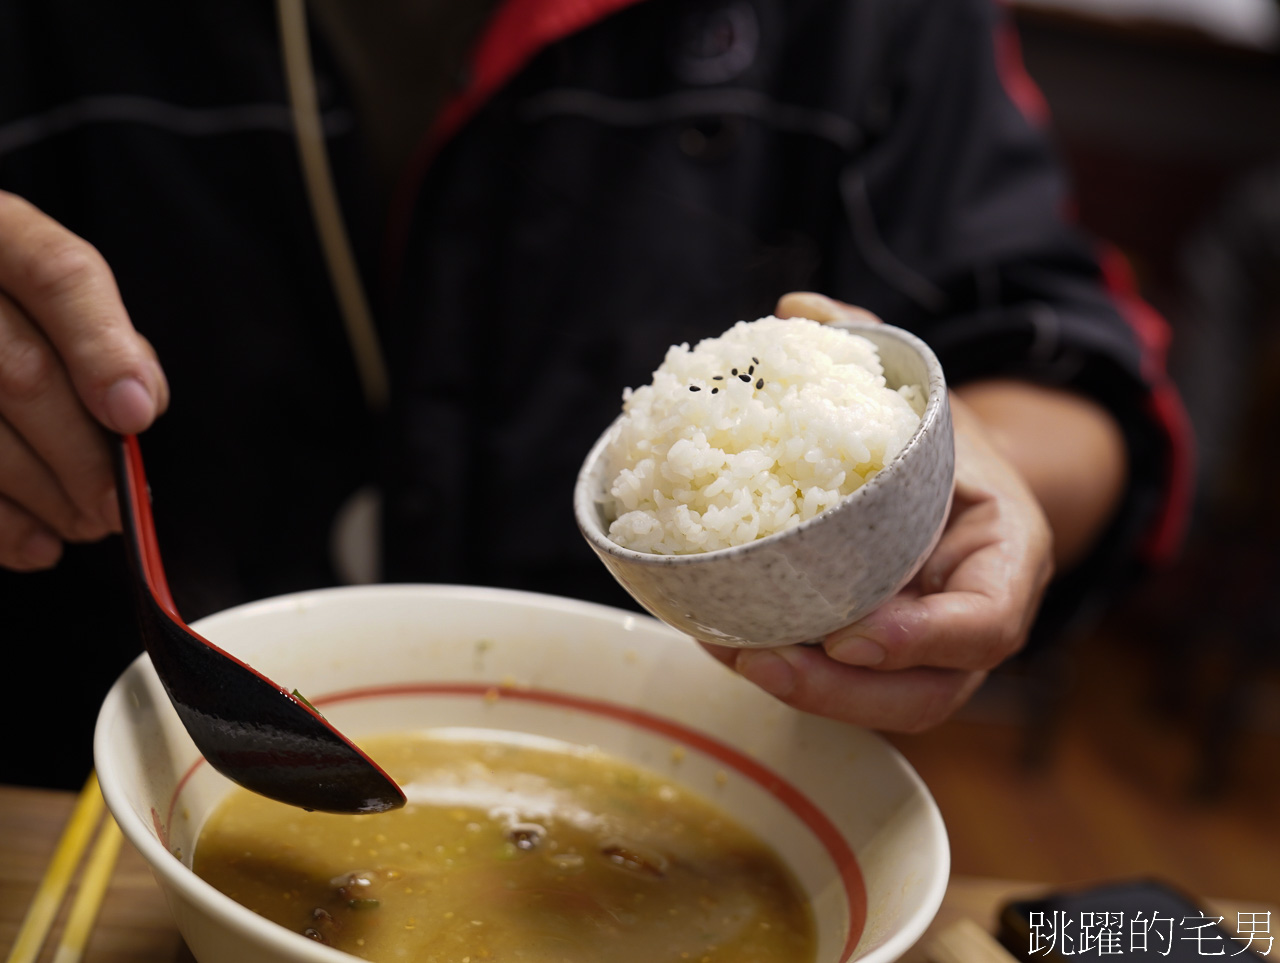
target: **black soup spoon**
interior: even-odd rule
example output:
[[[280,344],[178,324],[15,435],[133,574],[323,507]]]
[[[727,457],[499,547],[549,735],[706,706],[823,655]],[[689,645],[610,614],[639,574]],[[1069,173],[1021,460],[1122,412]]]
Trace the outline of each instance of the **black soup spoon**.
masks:
[[[250,791],[306,809],[337,813],[370,813],[399,808],[406,802],[403,792],[383,770],[304,701],[190,629],[180,617],[164,576],[140,448],[135,435],[118,436],[113,452],[125,547],[133,583],[138,624],[147,653],[181,720],[198,749],[213,768]]]

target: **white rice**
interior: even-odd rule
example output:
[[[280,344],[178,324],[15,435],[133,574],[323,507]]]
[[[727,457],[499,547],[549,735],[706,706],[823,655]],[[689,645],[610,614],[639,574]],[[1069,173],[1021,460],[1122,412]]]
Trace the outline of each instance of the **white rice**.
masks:
[[[649,386],[624,390],[624,414],[606,456],[608,485],[604,507],[612,540],[629,549],[656,554],[690,554],[739,545],[788,529],[829,509],[880,471],[908,441],[919,424],[925,401],[921,386],[887,387],[876,347],[865,338],[811,321],[770,317],[739,323],[720,337],[671,347]]]

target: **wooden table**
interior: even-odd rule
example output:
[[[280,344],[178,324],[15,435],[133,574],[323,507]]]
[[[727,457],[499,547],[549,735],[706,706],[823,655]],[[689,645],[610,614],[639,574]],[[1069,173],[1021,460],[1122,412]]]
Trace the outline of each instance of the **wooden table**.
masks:
[[[145,861],[126,840],[86,954],[84,963],[191,963],[192,959],[170,917],[163,897]],[[16,938],[16,933],[76,800],[73,793],[0,786],[0,953],[6,958]],[[925,963],[923,947],[933,935],[963,918],[971,919],[993,931],[998,907],[1008,899],[1033,895],[1046,889],[1043,884],[960,877],[953,877],[938,915],[921,941],[902,958],[904,963]],[[62,920],[61,915],[40,959],[51,960]]]

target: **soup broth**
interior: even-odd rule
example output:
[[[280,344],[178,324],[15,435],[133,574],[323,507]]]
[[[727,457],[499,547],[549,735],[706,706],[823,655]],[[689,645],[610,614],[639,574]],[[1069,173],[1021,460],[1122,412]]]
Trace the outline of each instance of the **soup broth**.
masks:
[[[215,887],[264,917],[326,944],[370,960],[433,963],[601,963],[783,963],[807,963],[815,958],[816,932],[805,896],[775,853],[712,804],[669,780],[594,751],[554,742],[510,737],[476,738],[463,739],[411,733],[369,740],[362,745],[403,787],[410,803],[402,810],[358,817],[310,813],[239,790],[222,803],[203,828],[194,855],[194,870]]]

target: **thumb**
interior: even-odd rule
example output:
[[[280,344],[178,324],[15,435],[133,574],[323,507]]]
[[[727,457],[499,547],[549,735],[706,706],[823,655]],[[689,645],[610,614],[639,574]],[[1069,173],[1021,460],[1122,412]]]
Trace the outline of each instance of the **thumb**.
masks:
[[[879,323],[880,319],[869,311],[815,292],[800,291],[786,293],[780,298],[775,309],[775,315],[780,318],[805,318],[823,323],[844,322],[867,323]]]
[[[21,198],[0,191],[0,222],[6,226],[0,241],[0,290],[20,306],[32,325],[51,346],[83,404],[97,421],[118,432],[133,433],[143,430],[168,406],[168,383],[149,343],[132,327],[109,266],[95,248]]]

